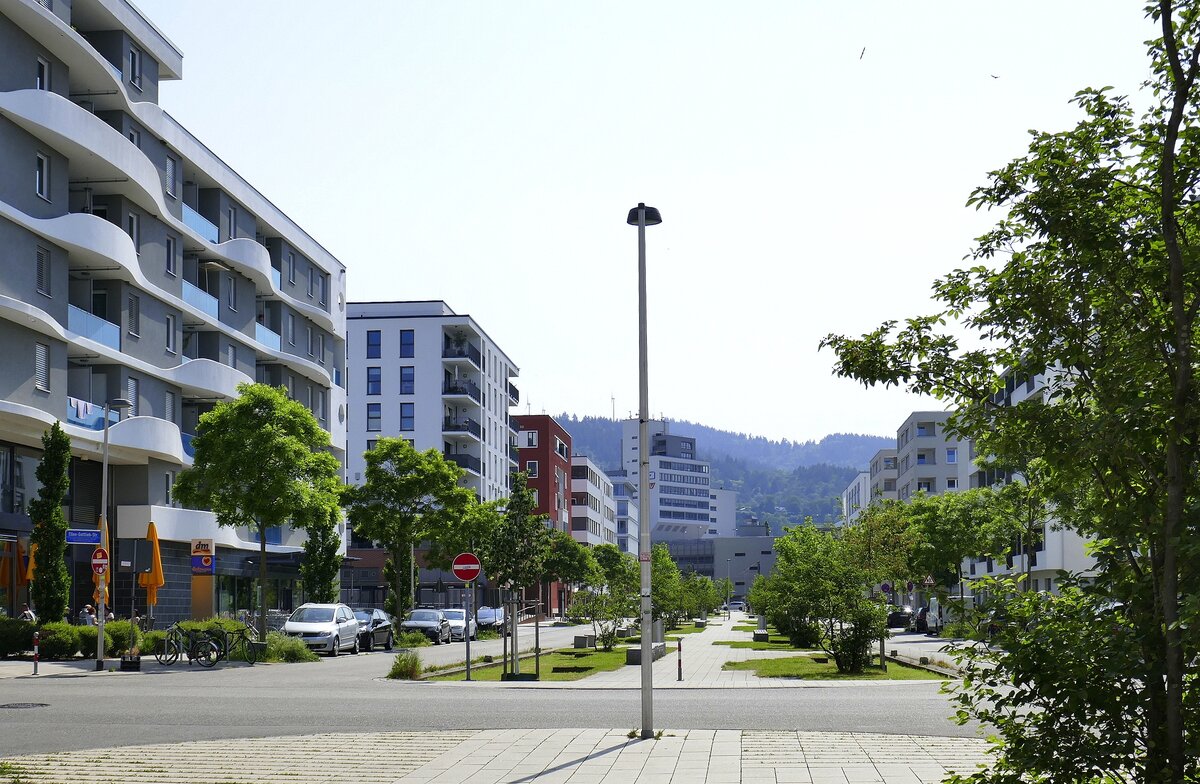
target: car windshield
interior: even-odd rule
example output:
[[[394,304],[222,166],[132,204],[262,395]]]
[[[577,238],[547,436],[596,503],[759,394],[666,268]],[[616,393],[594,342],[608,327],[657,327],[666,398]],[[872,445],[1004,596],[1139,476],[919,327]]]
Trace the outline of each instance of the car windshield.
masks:
[[[434,621],[438,620],[438,613],[433,611],[414,611],[409,615],[409,620],[418,621]]]
[[[465,614],[463,610],[447,610],[443,612],[447,618],[451,620],[463,620]]]
[[[309,607],[301,607],[290,616],[289,621],[303,623],[312,623],[331,622],[334,617],[334,610],[331,608]]]
[[[354,614],[356,619],[365,622],[370,622],[372,619],[372,613],[365,611],[356,611]]]

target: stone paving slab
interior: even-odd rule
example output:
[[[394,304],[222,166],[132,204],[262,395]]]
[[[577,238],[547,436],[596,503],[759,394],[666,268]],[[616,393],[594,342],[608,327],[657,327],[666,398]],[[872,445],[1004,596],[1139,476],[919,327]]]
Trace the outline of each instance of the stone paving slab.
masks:
[[[276,784],[319,781],[353,781],[371,784],[685,784],[866,784],[930,784],[941,781],[950,771],[967,772],[986,762],[985,743],[981,740],[845,733],[731,730],[665,730],[657,740],[630,739],[627,731],[594,729],[541,729],[425,732],[345,733],[253,739],[191,742],[0,758],[0,781],[26,784],[135,781],[156,784]]]

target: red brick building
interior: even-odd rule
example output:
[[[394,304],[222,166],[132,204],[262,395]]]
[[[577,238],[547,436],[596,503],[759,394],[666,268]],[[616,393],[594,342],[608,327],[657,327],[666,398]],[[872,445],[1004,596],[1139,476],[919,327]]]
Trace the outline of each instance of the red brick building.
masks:
[[[546,415],[518,415],[513,417],[517,428],[518,470],[528,474],[528,487],[535,491],[536,512],[548,515],[550,526],[561,531],[570,531],[571,465],[571,436],[553,417]],[[562,605],[567,601],[565,588],[556,583],[551,585],[549,595],[545,597],[548,614],[558,615],[565,609]]]

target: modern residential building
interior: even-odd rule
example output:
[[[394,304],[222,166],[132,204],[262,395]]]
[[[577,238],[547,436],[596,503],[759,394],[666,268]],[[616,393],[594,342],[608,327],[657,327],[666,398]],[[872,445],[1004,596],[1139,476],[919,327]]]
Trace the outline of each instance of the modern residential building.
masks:
[[[930,495],[967,489],[972,471],[970,442],[946,432],[945,424],[953,412],[945,411],[914,411],[897,430],[897,497],[901,500],[908,500],[920,491]]]
[[[519,394],[512,381],[518,374],[517,366],[470,315],[456,313],[443,301],[351,302],[347,307],[348,351],[347,479],[352,485],[363,482],[364,454],[381,437],[407,438],[419,450],[436,449],[463,469],[462,485],[472,488],[481,501],[508,498],[511,474],[517,469],[516,424],[508,409],[519,402]],[[387,589],[383,574],[386,552],[351,534],[350,561],[343,570],[343,586],[354,584],[354,594],[343,593],[343,599],[382,606]],[[448,572],[420,568],[416,590],[418,602],[460,603],[463,592]]]
[[[738,522],[737,515],[737,491],[721,488],[711,488],[709,496],[710,504],[710,524],[708,535],[713,536],[732,536],[737,535]]]
[[[518,470],[526,473],[528,487],[534,491],[537,512],[548,516],[551,527],[561,531],[570,531],[571,455],[572,442],[570,434],[553,417],[546,415],[513,415],[517,430]]]
[[[639,539],[640,533],[637,483],[631,480],[627,472],[623,470],[613,470],[606,473],[613,486],[613,496],[616,503],[617,545],[622,552],[633,553],[639,552]]]
[[[613,485],[604,472],[589,458],[583,455],[572,455],[571,460],[571,534],[577,541],[587,546],[602,544],[617,544],[616,504],[613,492]]]
[[[893,448],[880,449],[872,458],[870,462],[870,500],[896,500],[898,496],[897,489],[897,450]]]
[[[114,529],[115,606],[127,612],[133,602],[145,613],[144,592],[132,590],[133,540],[144,539],[149,521],[156,523],[167,580],[154,614],[162,621],[252,608],[259,544],[250,530],[218,528],[211,512],[181,508],[170,495],[173,480],[192,461],[191,438],[200,416],[220,401],[235,398],[237,384],[256,380],[282,386],[312,410],[331,438],[333,454],[344,460],[346,411],[343,378],[345,350],[345,266],[159,106],[159,83],[182,78],[182,52],[127,0],[0,0],[0,244],[0,345],[0,564],[0,614],[13,612],[27,596],[16,560],[29,549],[28,505],[39,489],[35,473],[42,433],[57,420],[72,439],[71,490],[66,509],[71,527],[95,528],[101,511],[101,447],[105,402],[128,398],[131,408],[110,418],[110,523]],[[295,569],[304,534],[286,528],[268,531],[270,609],[287,610],[300,599]],[[73,609],[91,601],[92,583],[86,548],[69,548]],[[216,555],[216,576],[194,582],[189,564],[193,539],[211,539]]]
[[[852,525],[865,508],[872,502],[871,489],[871,474],[867,472],[859,472],[842,493],[842,514],[845,525]]]

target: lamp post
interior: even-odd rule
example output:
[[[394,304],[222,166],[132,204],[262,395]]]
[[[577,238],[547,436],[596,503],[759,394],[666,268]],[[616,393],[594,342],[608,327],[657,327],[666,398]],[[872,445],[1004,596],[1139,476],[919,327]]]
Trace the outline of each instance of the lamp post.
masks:
[[[731,618],[731,609],[729,605],[731,600],[732,587],[731,572],[731,558],[726,559],[727,568],[726,583],[725,582],[726,591],[725,614],[727,620]]]
[[[101,509],[99,521],[102,541],[106,541],[112,547],[112,540],[109,535],[107,515],[108,491],[109,433],[109,420],[110,410],[121,411],[132,407],[131,402],[121,397],[105,403],[103,413],[102,468],[102,486]],[[98,604],[97,621],[97,644],[96,671],[104,671],[104,627],[106,616],[107,582],[108,575],[101,575]]]
[[[649,411],[647,369],[648,364],[645,231],[646,226],[660,224],[662,220],[658,209],[640,204],[628,212],[627,224],[638,226],[639,363],[639,545],[641,624],[641,655],[640,659],[642,708],[641,739],[654,738],[652,695],[652,655],[653,647],[651,593],[651,553],[649,493],[648,432]]]

